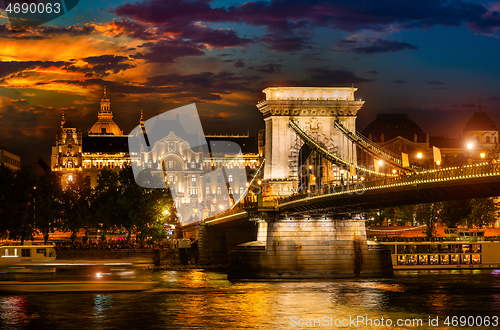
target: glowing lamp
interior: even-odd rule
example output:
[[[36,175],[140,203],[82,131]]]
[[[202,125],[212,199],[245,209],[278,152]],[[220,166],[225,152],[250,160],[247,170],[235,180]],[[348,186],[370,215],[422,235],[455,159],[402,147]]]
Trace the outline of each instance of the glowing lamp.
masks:
[[[417,153],[417,158],[421,159],[423,156],[421,152]]]
[[[480,157],[483,158],[485,158],[486,155],[483,151],[481,154],[480,152]]]

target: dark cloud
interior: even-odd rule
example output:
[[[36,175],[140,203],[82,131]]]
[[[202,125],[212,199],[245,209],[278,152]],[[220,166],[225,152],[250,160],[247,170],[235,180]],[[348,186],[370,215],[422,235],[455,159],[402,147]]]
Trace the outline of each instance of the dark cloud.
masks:
[[[438,80],[431,80],[429,81],[425,81],[425,83],[432,85],[445,85],[445,83]]]
[[[234,67],[237,68],[244,68],[245,66],[245,64],[243,60],[241,59],[239,59],[235,62]]]
[[[95,56],[91,57],[83,58],[83,62],[84,61],[91,65],[93,71],[100,75],[108,74],[111,72],[115,74],[128,69],[135,67],[135,65],[128,63],[129,59],[127,56],[109,55],[102,55],[100,56]]]
[[[458,26],[465,24],[472,30],[482,32],[496,32],[500,25],[500,17],[498,12],[489,10],[480,4],[456,0],[443,1],[425,0],[414,2],[394,0],[380,1],[355,0],[351,1],[298,0],[290,1],[281,0],[261,1],[250,1],[228,7],[215,7],[212,0],[150,0],[125,4],[115,8],[114,13],[119,16],[129,18],[142,23],[159,27],[166,32],[181,33],[183,38],[204,40],[210,44],[219,42],[214,37],[218,35],[224,40],[218,47],[250,43],[248,39],[238,37],[233,30],[214,30],[198,24],[198,22],[215,23],[242,23],[266,28],[267,34],[260,40],[275,50],[289,52],[301,50],[307,45],[308,38],[303,38],[303,33],[308,33],[318,27],[323,27],[352,32],[362,30],[386,31],[393,28],[414,29],[427,28],[435,25]],[[360,54],[386,51],[395,51],[415,47],[411,45],[382,44],[373,46],[373,49],[359,50]],[[192,32],[204,30],[199,37]]]
[[[206,26],[194,25],[195,24],[187,26],[177,26],[174,28],[169,26],[165,28],[166,32],[174,32],[178,33],[180,38],[188,39],[192,42],[197,43],[208,44],[212,47],[221,49],[221,48],[245,46],[252,42],[252,39],[238,37],[237,32],[232,29],[213,29]]]
[[[38,68],[61,67],[69,64],[69,62],[59,61],[0,61],[0,79],[14,73],[21,72],[25,70]]]
[[[392,52],[396,52],[408,49],[409,50],[417,50],[418,48],[410,44],[396,41],[390,41],[382,39],[374,39],[366,38],[363,43],[355,39],[346,39],[342,40],[336,45],[335,50],[342,51],[353,52],[357,54],[372,54]]]
[[[368,71],[368,73],[373,74],[378,74],[378,71],[372,70],[370,71]]]
[[[410,44],[395,41],[391,41],[380,39],[378,39],[370,45],[366,46],[352,48],[352,51],[358,54],[372,54],[401,51],[406,49],[413,50],[417,50],[417,47]]]
[[[192,95],[205,93],[214,94],[229,94],[235,91],[239,91],[248,90],[246,84],[249,78],[248,77],[238,76],[229,72],[224,71],[219,73],[205,72],[197,74],[183,75],[176,74],[164,75],[160,75],[147,78],[146,86],[150,86],[156,88],[160,88],[163,92],[174,93],[195,93]]]
[[[116,38],[121,35],[126,35],[129,37],[144,40],[152,40],[158,38],[156,34],[149,31],[147,26],[135,22],[131,22],[126,20],[122,21],[114,21],[108,24],[108,28],[112,29],[115,33]]]
[[[275,74],[281,72],[282,65],[280,64],[266,64],[268,65],[264,65],[255,67],[250,67],[247,69],[267,74]]]
[[[149,42],[139,46],[139,49],[144,49],[144,52],[139,52],[131,56],[136,59],[141,59],[151,63],[174,63],[179,58],[187,56],[201,56],[206,54],[198,48],[198,46],[188,42],[180,41],[161,40],[157,42]]]
[[[400,84],[404,84],[408,82],[406,80],[398,79],[400,80],[395,80],[394,83]]]
[[[27,164],[41,157],[47,156],[47,151],[54,142],[54,138],[57,128],[57,117],[61,113],[55,114],[59,109],[39,105],[30,102],[24,99],[11,99],[4,96],[0,113],[0,124],[2,128],[0,131],[0,145],[21,157],[21,161],[23,165]]]
[[[267,34],[260,38],[260,41],[264,43],[266,46],[272,50],[283,52],[296,52],[302,50],[306,48],[311,48],[310,44],[310,38],[293,35],[284,36],[280,34],[271,33],[273,34]]]

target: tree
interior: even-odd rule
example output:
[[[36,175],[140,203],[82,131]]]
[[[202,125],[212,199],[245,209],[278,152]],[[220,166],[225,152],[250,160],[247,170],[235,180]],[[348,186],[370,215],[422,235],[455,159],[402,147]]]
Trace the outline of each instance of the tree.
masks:
[[[119,186],[119,180],[118,173],[109,169],[103,169],[92,199],[92,211],[94,215],[95,227],[103,230],[103,237],[107,231],[116,226],[120,225],[120,205],[118,202],[120,193]]]
[[[89,227],[95,227],[95,222],[92,222],[93,217],[90,207],[90,203],[92,196],[92,190],[90,186],[90,183],[83,179],[81,173],[74,173],[72,177],[71,181],[67,182],[66,188],[62,193],[62,212],[61,217],[62,223],[60,228],[71,232],[72,233],[71,237],[72,241],[76,240],[78,231],[83,228],[86,229],[86,234]]]
[[[3,165],[0,165],[0,230],[0,238],[8,238],[9,233],[10,224],[15,221],[16,217],[15,207],[13,203],[12,192],[15,182],[15,172],[8,167]]]
[[[432,238],[435,232],[435,228],[438,221],[439,205],[432,203],[428,203],[424,204],[417,204],[416,209],[415,217],[417,221],[426,224],[427,228],[426,229],[426,234],[428,238]]]
[[[35,227],[43,236],[46,245],[50,234],[48,233],[53,233],[62,214],[63,209],[62,198],[62,191],[60,183],[60,176],[50,172],[38,178],[35,191],[34,192],[34,207]]]
[[[467,220],[471,215],[471,199],[466,200],[450,201],[443,202],[439,204],[441,208],[439,215],[441,222],[445,224],[450,228],[455,228],[459,225],[465,225]]]
[[[476,198],[471,200],[471,224],[481,229],[484,226],[490,225],[496,221],[497,217],[498,206],[497,205],[492,198]]]
[[[7,213],[8,213],[7,221],[9,230],[9,238],[15,240],[20,240],[22,245],[26,239],[33,239],[33,234],[35,230],[35,209],[36,205],[35,190],[36,181],[34,169],[28,166],[23,168],[15,173],[13,183],[9,192],[6,198],[7,203],[9,204]]]

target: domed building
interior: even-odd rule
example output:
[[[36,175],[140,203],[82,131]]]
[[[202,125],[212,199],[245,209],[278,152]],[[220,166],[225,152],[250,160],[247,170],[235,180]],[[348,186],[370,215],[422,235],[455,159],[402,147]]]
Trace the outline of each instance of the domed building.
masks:
[[[88,136],[95,135],[107,135],[122,136],[123,132],[113,120],[113,115],[110,106],[110,100],[107,96],[106,87],[104,87],[104,95],[100,102],[100,109],[98,113],[98,120],[92,127],[88,132]]]
[[[498,130],[495,124],[491,118],[484,112],[475,112],[473,116],[466,124],[464,130],[464,138],[468,144],[469,143],[475,144],[480,150],[485,149],[492,148],[494,144],[498,143]]]
[[[441,136],[434,136],[430,137],[414,122],[405,114],[378,114],[376,119],[364,129],[363,134],[372,141],[396,153],[407,153],[411,164],[431,166],[434,162],[433,147],[438,148],[442,157],[442,166],[451,166],[487,160],[500,157],[500,148],[498,148],[498,130],[492,119],[484,112],[479,111],[474,113],[472,117],[468,120],[463,131],[463,136],[452,138]],[[370,165],[371,160],[360,160],[360,162],[364,161]]]
[[[416,123],[408,118],[408,114],[378,114],[376,119],[367,126],[363,132],[363,135],[367,136],[371,141],[383,144],[395,138],[400,137],[404,138],[415,143],[425,143],[428,139],[428,137]]]
[[[420,127],[420,126],[410,119],[407,114],[377,114],[376,119],[372,122],[363,130],[362,134],[370,140],[391,151],[396,154],[407,153],[411,164],[420,163],[425,159],[432,157],[432,150],[429,150],[429,137]],[[374,160],[370,159],[358,159],[360,163],[372,164]],[[364,153],[358,153],[363,156]]]
[[[61,126],[56,138],[55,146],[52,147],[51,164],[51,169],[62,173],[61,179],[63,187],[69,181],[73,181],[73,175],[78,171],[82,173],[84,178],[90,182],[91,186],[96,186],[99,175],[102,168],[122,168],[125,164],[129,164],[130,160],[128,148],[128,138],[114,121],[110,106],[110,100],[107,96],[106,88],[104,88],[104,95],[100,102],[100,108],[98,112],[98,119],[88,132],[88,136],[82,136],[81,131],[65,120],[63,111],[61,122]]]

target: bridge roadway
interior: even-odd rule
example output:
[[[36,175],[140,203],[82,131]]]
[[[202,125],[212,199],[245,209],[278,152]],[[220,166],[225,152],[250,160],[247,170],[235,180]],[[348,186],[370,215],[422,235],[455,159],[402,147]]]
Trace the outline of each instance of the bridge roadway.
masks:
[[[500,163],[484,163],[479,164],[425,171],[411,174],[365,181],[360,181],[349,185],[326,188],[318,192],[298,195],[276,200],[262,201],[258,203],[244,203],[228,211],[213,217],[208,218],[203,221],[205,225],[214,225],[242,219],[252,217],[252,213],[264,214],[269,213],[286,213],[290,214],[307,213],[313,214],[354,212],[377,208],[461,199],[500,196]]]

